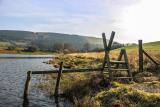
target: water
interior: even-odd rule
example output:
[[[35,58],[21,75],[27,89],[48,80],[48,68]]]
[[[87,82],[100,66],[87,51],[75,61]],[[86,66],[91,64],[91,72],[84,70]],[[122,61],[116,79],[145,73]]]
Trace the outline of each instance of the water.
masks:
[[[29,99],[29,103],[28,106],[25,103],[23,106],[23,91],[26,78],[27,74],[26,76],[27,71],[42,70],[50,70],[55,69],[51,66],[53,65],[44,64],[43,62],[50,60],[49,58],[47,59],[46,57],[45,59],[41,57],[41,58],[17,58],[19,59],[14,58],[0,58],[0,107],[40,107],[58,107],[55,102],[54,99],[55,98],[50,98],[48,94],[47,96],[47,93],[35,88],[30,87]],[[60,99],[63,101],[60,101],[59,106],[60,107],[68,107],[67,101],[64,100],[66,99]],[[39,75],[33,75],[32,77],[31,84],[34,84]],[[31,57],[27,55],[28,56],[23,55],[23,57]],[[5,57],[12,56],[10,55],[5,55]],[[0,57],[4,56],[2,55],[0,55]],[[32,57],[32,55],[30,56]]]

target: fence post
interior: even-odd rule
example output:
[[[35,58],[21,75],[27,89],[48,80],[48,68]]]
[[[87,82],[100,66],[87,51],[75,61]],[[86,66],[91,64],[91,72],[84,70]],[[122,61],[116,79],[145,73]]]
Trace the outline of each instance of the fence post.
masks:
[[[24,98],[27,98],[28,96],[29,90],[29,86],[31,78],[31,76],[32,72],[30,71],[27,72],[27,77],[24,90]]]
[[[115,33],[116,32],[112,31],[108,45],[109,50],[110,50],[112,45],[115,34]]]
[[[143,72],[143,45],[142,47],[143,43],[142,40],[137,41],[139,42],[139,72]]]
[[[62,72],[63,61],[62,63],[61,61],[59,71],[58,72],[56,84],[55,91],[54,95],[57,97],[59,92],[59,88],[60,80]]]

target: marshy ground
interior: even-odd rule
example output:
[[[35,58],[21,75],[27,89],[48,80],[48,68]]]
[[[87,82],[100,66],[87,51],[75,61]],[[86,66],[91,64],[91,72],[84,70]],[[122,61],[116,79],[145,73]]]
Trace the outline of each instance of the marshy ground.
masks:
[[[102,74],[99,72],[94,72],[90,73],[86,72],[82,73],[70,73],[64,74],[62,75],[61,84],[61,90],[66,96],[68,98],[73,102],[75,107],[160,107],[160,69],[155,66],[149,59],[145,58],[144,63],[144,72],[139,72],[138,69],[138,61],[137,46],[135,45],[136,46],[131,46],[126,48],[127,50],[129,60],[133,73],[133,77],[134,81],[126,81],[128,80],[123,81],[119,80],[111,82],[109,82],[107,73]],[[58,56],[54,59],[48,62],[50,64],[56,65],[62,61],[64,62],[64,67],[67,68],[98,68],[102,66],[103,56],[104,58],[104,53],[102,52],[93,52],[91,53],[77,53],[73,54],[61,55]],[[40,89],[46,90],[52,95],[53,95],[54,87],[56,78],[57,74],[54,74],[50,75],[43,75],[42,79],[47,82],[43,82],[43,84],[37,84],[37,87],[42,88]],[[158,48],[159,44],[152,44],[152,46],[145,43],[144,47],[150,55],[154,57],[154,59],[158,61],[160,58],[160,49]],[[110,52],[111,58],[112,59],[116,59],[119,53],[120,49],[116,49],[116,50]],[[120,73],[114,75],[125,75],[125,73],[119,72]]]

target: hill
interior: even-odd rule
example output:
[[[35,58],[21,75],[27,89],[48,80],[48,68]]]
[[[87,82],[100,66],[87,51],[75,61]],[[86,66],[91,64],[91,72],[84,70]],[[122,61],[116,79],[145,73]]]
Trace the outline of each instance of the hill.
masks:
[[[101,48],[103,48],[103,43],[101,38],[90,37],[77,35],[65,34],[59,33],[41,32],[35,32],[25,31],[7,30],[0,30],[0,41],[4,43],[5,42],[9,42],[10,44],[14,44],[22,46],[33,45],[34,45],[41,49],[52,49],[55,44],[68,44],[73,47],[72,48],[76,49],[81,50],[83,49],[85,44],[88,44],[90,49]]]

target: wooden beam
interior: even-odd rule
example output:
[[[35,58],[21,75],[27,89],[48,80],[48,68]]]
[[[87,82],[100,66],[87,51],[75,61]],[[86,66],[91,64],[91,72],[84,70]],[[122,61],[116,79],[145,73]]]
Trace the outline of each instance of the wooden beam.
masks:
[[[112,31],[108,45],[108,48],[111,49],[111,48],[115,34],[115,33],[116,32]]]
[[[94,69],[90,68],[85,68],[87,69],[64,69],[63,72],[64,73],[79,72],[87,72],[100,71],[103,69],[101,68]],[[50,74],[59,72],[59,70],[51,70],[47,71],[32,71],[32,74]]]
[[[143,72],[143,48],[142,43],[143,45],[142,40],[140,40],[138,41],[139,45],[139,72]]]
[[[145,55],[154,63],[157,65],[159,65],[148,53],[143,50],[142,50]]]
[[[122,49],[124,55],[124,59],[126,63],[126,67],[128,68],[128,76],[130,76],[131,78],[131,82],[133,78],[132,79],[132,72],[131,67],[130,67],[128,58],[127,53],[125,49]]]
[[[59,70],[57,77],[56,86],[55,87],[55,91],[54,95],[57,96],[58,96],[59,92],[59,88],[60,80],[62,72],[63,62],[61,62]]]
[[[120,61],[122,60],[123,52],[121,48],[121,50],[117,60]],[[116,68],[119,68],[119,64],[117,62]]]
[[[102,33],[103,42],[104,46],[104,51],[107,51],[108,50],[106,37],[105,34],[106,33]]]

